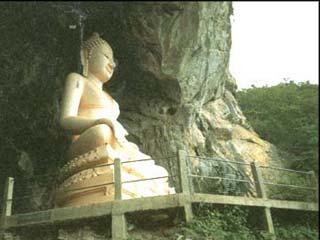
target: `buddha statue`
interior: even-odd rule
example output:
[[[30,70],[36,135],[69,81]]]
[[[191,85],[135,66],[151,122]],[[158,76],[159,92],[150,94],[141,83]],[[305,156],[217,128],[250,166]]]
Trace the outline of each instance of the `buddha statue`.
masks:
[[[122,193],[123,199],[161,195],[175,193],[174,189],[168,186],[168,173],[165,168],[157,165],[150,157],[139,150],[138,146],[126,139],[128,132],[117,119],[120,113],[119,105],[107,92],[103,91],[103,84],[109,81],[112,76],[116,66],[113,56],[113,52],[109,44],[95,32],[81,47],[81,62],[83,66],[83,74],[71,73],[67,76],[62,101],[60,120],[60,126],[72,134],[72,142],[66,154],[66,165],[59,171],[58,186],[55,192],[55,206],[73,206],[110,201],[114,201],[114,191],[113,176],[114,168],[113,164],[115,158],[120,158],[122,162],[122,181],[134,181],[122,184]],[[153,180],[135,181],[147,178],[153,178]]]

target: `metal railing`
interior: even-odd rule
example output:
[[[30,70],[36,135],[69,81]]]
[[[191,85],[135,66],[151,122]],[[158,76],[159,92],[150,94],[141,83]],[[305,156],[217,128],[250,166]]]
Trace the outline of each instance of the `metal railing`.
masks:
[[[96,172],[99,168],[110,167],[114,167],[114,180],[112,181],[101,184],[96,184],[83,187],[77,187],[61,189],[62,192],[69,193],[86,190],[113,185],[115,186],[115,196],[122,195],[116,191],[122,191],[122,186],[120,190],[117,186],[118,185],[133,183],[149,181],[168,178],[168,180],[171,178],[178,177],[180,176],[169,174],[167,176],[153,177],[123,181],[122,178],[118,179],[116,177],[116,172],[121,170],[123,165],[149,161],[154,161],[154,159],[148,158],[146,159],[139,159],[127,161],[122,161],[119,159],[115,159],[115,161],[111,163],[106,163],[100,164],[96,166],[88,168]],[[3,201],[2,216],[9,216],[13,215],[14,207],[16,206],[29,205],[27,204],[21,204],[22,202],[24,203],[28,200],[33,200],[36,198],[34,193],[30,192],[24,195],[19,189],[19,196],[14,197],[15,192],[14,191],[14,178],[10,177],[6,181]],[[48,174],[36,175],[32,178],[37,179],[41,179],[41,177],[50,176],[58,176],[58,174],[53,174]],[[26,213],[34,210],[24,210],[20,209],[16,214]],[[172,159],[177,157],[170,157],[157,158],[157,160],[167,160]],[[51,209],[52,207],[46,208],[42,207],[41,210]],[[86,170],[85,168],[81,171]]]
[[[191,178],[190,185],[191,183],[191,189],[194,189],[194,181],[191,180],[194,178],[199,178],[205,180],[217,180],[242,183],[253,184],[255,185],[256,196],[259,196],[259,192],[262,188],[265,193],[267,190],[268,186],[272,186],[292,188],[313,191],[316,198],[318,189],[317,184],[317,180],[313,171],[302,171],[285,168],[281,167],[271,166],[259,166],[257,162],[237,161],[232,161],[224,159],[219,158],[215,158],[194,156],[185,156],[190,160],[191,159],[195,160],[196,158],[200,162],[203,160],[210,161],[221,162],[229,165],[232,164],[246,166],[250,166],[250,168],[246,170],[238,168],[234,169],[236,174],[238,172],[238,177],[231,178],[226,176],[224,172],[223,176],[219,176],[190,174],[187,176]],[[309,183],[309,186],[300,185],[294,184],[290,184],[268,181],[267,182],[263,176],[262,171],[267,169],[273,170],[280,171],[282,175],[276,175],[276,179],[278,180],[284,177],[286,172],[303,175],[312,179]],[[308,182],[308,179],[304,179],[304,182]],[[258,179],[257,172],[259,172],[259,177]],[[214,165],[215,169],[218,165]],[[231,175],[236,176],[235,174],[228,174]],[[243,178],[239,178],[240,175]],[[295,179],[293,176],[291,179]],[[264,194],[266,198],[266,193]],[[201,165],[199,162],[198,165]]]
[[[193,179],[212,180],[219,180],[221,185],[223,182],[235,182],[248,184],[252,187],[262,189],[266,193],[269,186],[285,188],[290,188],[306,190],[313,192],[316,197],[318,191],[315,174],[311,171],[303,171],[273,166],[259,166],[256,162],[234,161],[218,158],[185,155],[186,161],[186,173],[188,180],[188,187],[191,192],[195,192],[195,188]],[[196,159],[202,161],[212,161],[235,165],[250,166],[249,170],[245,174],[243,169],[235,167],[235,170],[238,170],[238,177],[226,177],[227,173],[221,176],[217,175],[203,175],[195,174],[192,168],[191,159]],[[304,186],[293,184],[281,183],[263,180],[261,172],[265,170],[272,170],[279,171],[283,173],[286,172],[297,174],[304,175],[313,180],[310,181],[310,186]],[[5,209],[12,209],[13,201],[17,202],[18,201],[35,198],[33,194],[19,195],[21,196],[13,198],[13,190],[14,178],[8,178],[6,185],[6,190],[5,195],[12,195],[7,197],[4,197],[3,212],[10,211]],[[170,178],[175,183],[174,186],[176,189],[180,187],[182,183],[178,183],[173,179],[181,179],[180,175],[175,175],[169,174],[168,176],[122,181],[122,179],[118,179],[121,184],[134,183],[145,181],[149,181],[164,178]],[[78,188],[63,189],[64,192],[70,192],[95,188],[111,185],[115,185],[117,181],[114,179],[115,181]],[[120,160],[115,160],[120,162],[120,168],[124,165],[138,162],[151,161],[155,161],[149,157],[145,159],[139,159],[121,162]],[[90,169],[96,170],[100,168],[114,166],[116,163],[104,163],[96,166]],[[176,157],[167,157],[161,158],[162,160],[177,159]],[[48,176],[48,174],[34,176],[35,179],[39,179],[44,176]],[[258,180],[256,173],[258,170],[260,177]],[[257,198],[259,190],[255,189]],[[54,174],[50,174],[50,176],[54,176]],[[229,174],[234,176],[234,174]]]

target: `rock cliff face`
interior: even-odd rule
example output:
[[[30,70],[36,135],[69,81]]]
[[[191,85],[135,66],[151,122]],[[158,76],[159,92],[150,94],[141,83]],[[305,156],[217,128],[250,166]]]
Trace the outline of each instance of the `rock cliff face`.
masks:
[[[180,3],[157,3],[123,4],[119,8],[123,50],[118,53],[120,58],[125,58],[127,66],[118,71],[124,71],[122,81],[124,88],[115,95],[120,104],[122,110],[120,119],[130,132],[132,141],[136,142],[144,152],[152,155],[155,159],[167,156],[175,156],[177,149],[185,149],[193,156],[210,156],[239,161],[257,161],[262,164],[267,164],[273,161],[277,161],[277,153],[273,146],[261,139],[250,127],[240,109],[234,96],[236,82],[229,72],[229,62],[231,43],[231,29],[230,16],[232,12],[231,2],[192,2]],[[159,159],[160,163],[169,168],[167,161]]]

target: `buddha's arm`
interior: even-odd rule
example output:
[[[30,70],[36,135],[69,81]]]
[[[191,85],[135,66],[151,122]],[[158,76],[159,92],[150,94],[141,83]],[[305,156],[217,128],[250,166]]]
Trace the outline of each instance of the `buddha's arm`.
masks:
[[[113,123],[107,119],[98,119],[82,117],[77,116],[78,110],[81,98],[84,88],[84,82],[78,74],[72,73],[67,76],[66,83],[64,93],[62,101],[62,105],[60,119],[60,125],[65,129],[70,131],[74,134],[80,134],[87,129],[95,125],[100,124],[107,124],[111,127],[113,127]]]

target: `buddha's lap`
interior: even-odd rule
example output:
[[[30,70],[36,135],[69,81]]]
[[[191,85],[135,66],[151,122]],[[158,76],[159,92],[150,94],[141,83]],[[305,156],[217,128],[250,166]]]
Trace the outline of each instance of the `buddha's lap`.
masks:
[[[120,145],[115,138],[112,129],[108,125],[104,124],[100,124],[88,129],[79,136],[76,140],[72,142],[69,148],[67,155],[67,160],[70,160],[81,155],[91,151],[97,148],[108,144],[116,154],[112,155],[122,156],[120,158],[125,161],[126,160],[151,159],[149,158],[151,157],[139,151],[139,149],[137,145],[133,143],[128,141],[124,144]]]
[[[114,137],[112,129],[107,125],[105,124],[100,124],[92,127],[86,130],[74,141],[73,141],[69,147],[67,155],[67,159],[71,159],[78,156],[95,149],[103,145],[107,144],[111,144],[112,146],[116,146],[116,141]]]

